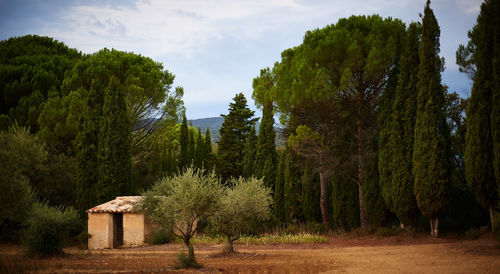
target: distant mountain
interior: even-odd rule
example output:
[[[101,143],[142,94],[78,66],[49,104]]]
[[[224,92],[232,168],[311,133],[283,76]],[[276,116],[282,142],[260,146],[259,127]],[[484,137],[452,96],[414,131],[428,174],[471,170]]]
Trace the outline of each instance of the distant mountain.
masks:
[[[219,138],[219,130],[224,122],[224,118],[219,116],[220,117],[214,117],[204,118],[198,119],[188,120],[188,125],[192,123],[192,126],[197,128],[201,128],[203,134],[205,134],[207,128],[209,128],[212,142],[216,142]]]

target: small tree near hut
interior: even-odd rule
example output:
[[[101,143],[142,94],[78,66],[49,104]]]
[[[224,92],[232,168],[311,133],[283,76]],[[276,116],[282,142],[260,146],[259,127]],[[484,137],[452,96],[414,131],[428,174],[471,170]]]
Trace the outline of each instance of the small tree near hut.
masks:
[[[151,189],[143,194],[145,198],[141,206],[146,215],[159,224],[163,228],[170,228],[176,236],[181,239],[188,249],[187,257],[183,260],[182,265],[187,267],[198,266],[195,258],[193,246],[190,241],[197,231],[197,221],[201,219],[206,219],[215,213],[219,207],[220,200],[222,192],[219,181],[213,172],[208,174],[203,170],[196,170],[191,167],[186,169],[183,173],[172,177],[165,177],[159,180]]]
[[[271,207],[272,202],[271,189],[264,186],[263,180],[254,178],[244,179],[241,177],[238,179],[232,179],[230,185],[234,186],[231,188],[227,188],[222,196],[221,201],[220,208],[213,216],[211,222],[216,231],[224,235],[227,240],[227,244],[225,252],[234,253],[233,242],[243,234],[248,233],[254,233],[258,231],[264,221],[268,220],[271,215]]]

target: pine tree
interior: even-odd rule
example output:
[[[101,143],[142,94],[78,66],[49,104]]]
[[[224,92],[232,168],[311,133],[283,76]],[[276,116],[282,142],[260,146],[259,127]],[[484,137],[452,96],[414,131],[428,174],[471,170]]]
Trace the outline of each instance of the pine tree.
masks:
[[[119,80],[111,76],[107,89],[105,89],[105,95],[103,107],[103,118],[102,123],[99,149],[101,159],[99,169],[99,202],[103,202],[111,199],[119,195],[128,195],[131,191],[131,142],[130,129],[131,125],[129,117],[127,113],[127,107],[124,95],[119,89]]]
[[[229,113],[226,115],[220,115],[225,119],[220,130],[220,137],[218,143],[218,154],[217,169],[221,175],[224,181],[226,181],[231,177],[237,178],[243,174],[243,154],[246,138],[252,126],[257,119],[252,117],[254,116],[254,112],[249,109],[247,105],[247,101],[245,97],[241,92],[234,97],[232,102],[229,107]]]
[[[439,214],[447,202],[448,198],[450,163],[449,134],[444,111],[445,90],[441,84],[441,73],[443,65],[439,55],[439,42],[440,30],[437,22],[428,0],[425,7],[422,28],[422,42],[419,54],[420,58],[417,87],[418,91],[413,157],[414,191],[418,205],[422,214],[430,219],[431,229],[431,236],[438,237],[438,222]]]
[[[182,170],[188,166],[189,164],[189,154],[188,150],[189,142],[189,135],[187,121],[186,115],[184,113],[180,132],[180,141],[179,139],[180,148],[179,169]]]
[[[389,197],[384,198],[389,201],[392,206],[392,211],[395,213],[402,224],[411,230],[415,227],[419,214],[414,192],[414,179],[412,173],[412,159],[414,139],[414,133],[417,98],[417,81],[418,69],[420,61],[418,53],[420,44],[420,25],[416,23],[411,23],[408,29],[401,58],[400,70],[394,103],[392,107],[391,128],[389,140],[389,144],[392,150],[392,162],[390,163],[392,171],[392,177],[391,188],[388,189]]]
[[[256,163],[257,145],[257,138],[255,128],[255,126],[252,126],[250,131],[246,139],[245,148],[244,148],[243,171],[243,176],[248,178],[254,176],[256,171],[254,167],[255,161]]]
[[[276,135],[275,133],[274,126],[273,107],[271,103],[269,103],[263,106],[263,115],[260,126],[258,140],[258,148],[256,153],[255,164],[255,173],[257,177],[263,177],[265,184],[269,187],[274,187],[275,180],[276,176],[276,156],[275,139]]]
[[[86,107],[81,117],[79,125],[79,129],[76,140],[77,144],[77,158],[78,162],[77,185],[77,204],[80,212],[83,213],[92,206],[97,203],[97,186],[99,178],[99,128],[102,118],[102,110],[103,98],[102,93],[98,92],[103,89],[93,80],[86,100]]]
[[[498,65],[499,51],[498,39],[500,32],[498,25],[498,1],[485,1],[481,6],[481,11],[478,17],[476,26],[470,34],[471,42],[475,45],[474,60],[476,71],[467,112],[466,146],[465,155],[466,178],[469,186],[475,192],[477,201],[483,206],[489,209],[491,224],[494,225],[494,207],[498,204],[499,196],[500,171],[498,166],[500,159],[500,137],[498,128],[500,124],[499,108],[500,90],[499,80],[500,70]],[[495,56],[497,61],[495,66]]]
[[[274,208],[274,213],[277,219],[282,223],[285,221],[284,196],[284,171],[283,169],[285,161],[285,151],[280,155],[276,175],[276,181],[274,189],[274,204],[273,202]]]

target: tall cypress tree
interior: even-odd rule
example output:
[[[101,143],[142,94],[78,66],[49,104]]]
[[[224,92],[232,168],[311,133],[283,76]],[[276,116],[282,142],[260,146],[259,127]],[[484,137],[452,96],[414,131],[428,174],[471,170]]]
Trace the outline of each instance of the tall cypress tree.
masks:
[[[92,82],[86,101],[86,107],[81,117],[79,125],[79,130],[76,137],[77,149],[78,170],[77,177],[77,203],[79,211],[83,213],[97,202],[97,186],[99,178],[99,129],[102,118],[102,111],[103,97],[101,92],[102,88],[96,80]]]
[[[263,177],[265,184],[269,187],[274,187],[275,180],[276,176],[276,154],[275,141],[276,133],[275,135],[274,125],[273,108],[272,103],[266,103],[263,108],[263,116],[261,121],[258,139],[258,147],[256,155],[255,164],[255,173],[257,177]]]
[[[400,70],[394,103],[392,107],[391,128],[389,140],[389,145],[392,150],[392,162],[390,163],[392,171],[392,179],[389,198],[392,209],[402,224],[411,230],[416,226],[417,219],[419,214],[414,192],[414,179],[412,173],[412,160],[417,99],[417,80],[419,63],[420,31],[420,25],[412,22],[409,26],[405,41],[402,55],[400,59]]]
[[[449,136],[449,130],[446,123],[445,110],[445,91],[441,83],[441,73],[443,65],[439,56],[439,42],[440,30],[437,22],[428,0],[425,7],[422,28],[422,42],[420,52],[420,61],[417,86],[418,92],[413,157],[414,191],[418,205],[422,214],[430,219],[431,229],[431,236],[438,237],[438,222],[439,214],[447,202],[448,198],[450,163]]]
[[[208,170],[212,169],[213,165],[213,160],[212,145],[210,131],[208,127],[207,127],[205,135],[205,140],[204,147],[206,158],[204,163],[204,167],[207,171]]]
[[[256,172],[254,165],[256,161],[257,147],[257,138],[255,128],[255,126],[252,126],[250,131],[248,135],[247,136],[244,150],[243,169],[243,176],[246,177],[251,177],[255,175],[255,170]]]
[[[500,137],[498,129],[500,122],[499,103],[500,95],[498,58],[500,58],[498,40],[500,34],[498,23],[498,1],[485,1],[481,6],[481,11],[478,17],[476,25],[470,34],[471,42],[475,47],[473,58],[476,68],[472,90],[467,111],[466,145],[465,154],[466,180],[471,189],[475,192],[477,201],[483,206],[489,209],[492,227],[494,223],[493,209],[497,204],[499,197],[498,191],[500,180],[500,171],[498,166],[500,159]],[[495,57],[497,64],[495,68]]]
[[[130,129],[131,125],[129,117],[127,113],[127,107],[124,95],[119,89],[119,82],[115,77],[111,77],[108,86],[105,90],[105,95],[103,107],[103,117],[101,129],[100,145],[99,146],[101,161],[99,172],[99,196],[100,202],[106,201],[113,198],[118,195],[128,195],[131,191],[131,142]]]
[[[190,121],[190,126],[188,130],[188,165],[194,165],[196,146],[196,138],[192,129],[192,124]]]
[[[182,170],[187,166],[189,165],[189,154],[188,150],[189,144],[189,135],[187,121],[186,115],[184,113],[181,126],[180,133],[180,141],[179,139],[180,148],[179,169]]]
[[[194,160],[195,166],[198,168],[202,168],[206,158],[205,151],[204,143],[203,140],[201,130],[202,129],[198,128],[198,132],[196,140],[196,146]]]
[[[222,114],[224,121],[220,130],[220,137],[218,143],[218,155],[217,168],[223,179],[225,181],[231,177],[237,178],[243,174],[243,155],[246,138],[252,126],[257,119],[252,117],[254,116],[254,111],[250,110],[247,105],[247,101],[245,97],[241,92],[234,97],[232,102],[229,107],[229,113],[226,115]]]
[[[279,160],[276,175],[276,181],[274,189],[274,197],[273,195],[274,201],[274,213],[277,219],[282,223],[285,221],[284,196],[284,172],[283,168],[285,163],[285,152],[282,152],[279,157]]]

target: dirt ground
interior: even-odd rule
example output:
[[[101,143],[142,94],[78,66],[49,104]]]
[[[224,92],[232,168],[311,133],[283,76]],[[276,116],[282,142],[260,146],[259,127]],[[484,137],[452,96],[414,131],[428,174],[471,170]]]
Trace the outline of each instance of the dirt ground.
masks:
[[[198,262],[204,266],[200,269],[176,270],[173,266],[182,245],[175,244],[95,251],[85,251],[72,248],[67,250],[68,255],[60,257],[35,259],[24,256],[22,246],[0,245],[0,273],[34,272],[41,273],[150,273],[169,272],[192,273],[360,273],[500,273],[500,247],[489,233],[474,241],[451,237],[435,239],[422,235],[416,237],[406,236],[397,236],[381,238],[374,236],[331,236],[328,243],[321,244],[279,245],[234,245],[238,253],[231,255],[221,255],[222,245],[195,245],[195,252]]]

